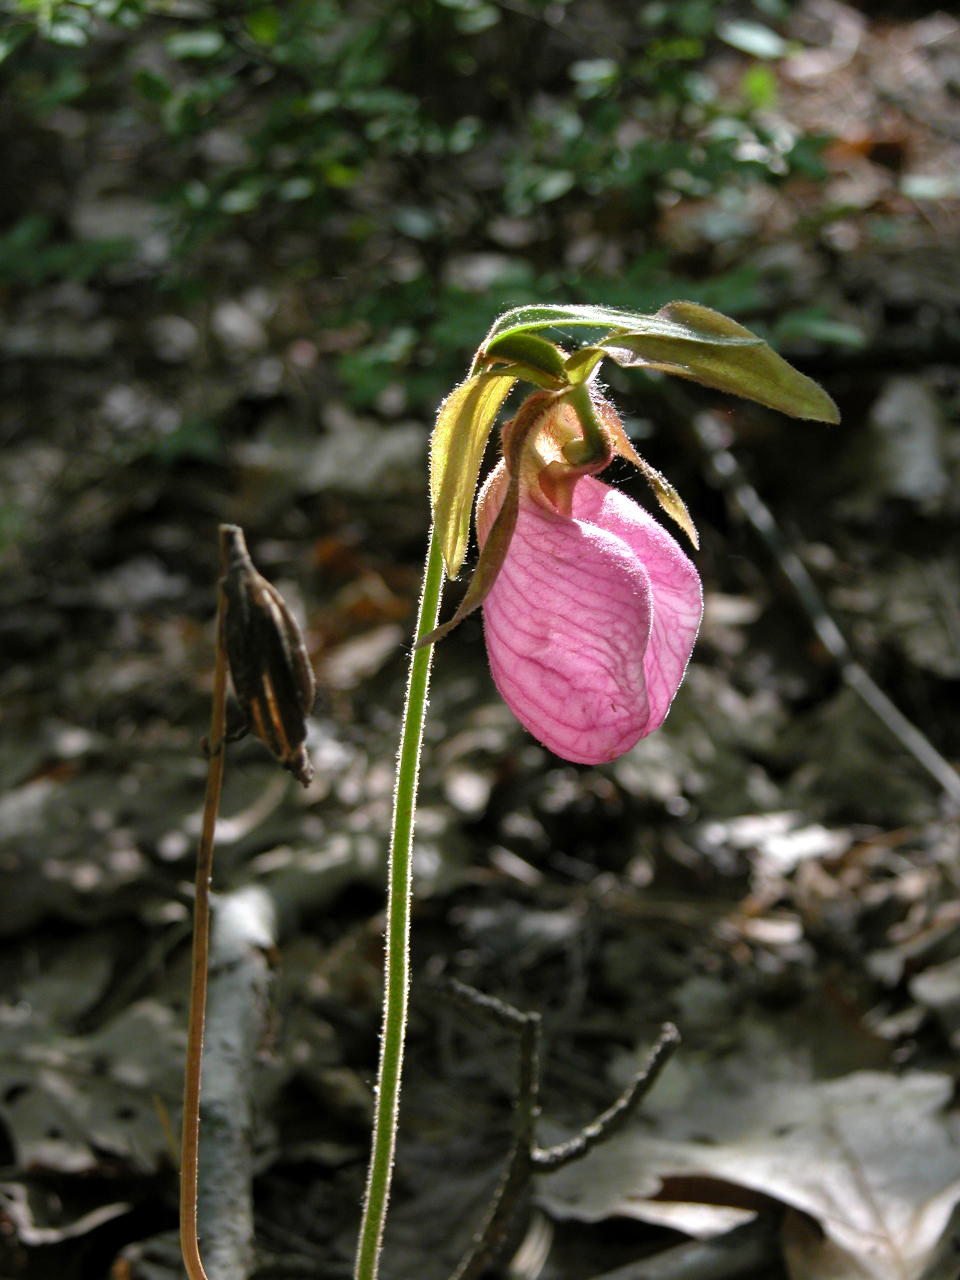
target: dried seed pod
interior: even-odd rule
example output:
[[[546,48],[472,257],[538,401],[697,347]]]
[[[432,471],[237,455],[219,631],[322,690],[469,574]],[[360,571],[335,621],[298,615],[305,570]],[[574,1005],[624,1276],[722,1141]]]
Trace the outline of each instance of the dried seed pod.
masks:
[[[314,774],[304,746],[306,735],[306,716],[313,708],[316,690],[315,679],[297,622],[277,590],[253,567],[240,526],[222,524],[220,532],[227,552],[227,569],[224,579],[226,648],[234,691],[252,732],[263,741],[272,753],[306,787]]]

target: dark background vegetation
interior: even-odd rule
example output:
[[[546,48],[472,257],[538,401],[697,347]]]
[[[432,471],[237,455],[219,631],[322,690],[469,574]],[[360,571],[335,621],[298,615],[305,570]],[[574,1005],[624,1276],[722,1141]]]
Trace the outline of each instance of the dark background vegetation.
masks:
[[[193,859],[205,768],[197,745],[208,715],[217,522],[242,524],[257,563],[300,612],[323,692],[309,742],[318,777],[305,795],[251,742],[231,749],[216,886],[267,885],[282,907],[274,1018],[261,1050],[257,1179],[259,1277],[347,1274],[358,1213],[377,1040],[383,866],[401,691],[427,525],[425,458],[431,418],[498,312],[526,301],[599,302],[645,311],[687,297],[732,313],[827,387],[844,413],[841,427],[799,423],[692,388],[610,371],[611,389],[642,452],[678,486],[700,527],[708,615],[692,667],[665,729],[610,768],[567,767],[531,742],[496,699],[474,619],[439,651],[423,781],[412,1042],[388,1274],[429,1279],[450,1272],[509,1142],[511,1043],[425,991],[451,974],[545,1016],[544,1107],[556,1138],[607,1104],[664,1018],[680,1023],[689,1079],[743,1056],[742,1096],[778,1072],[815,1085],[860,1070],[954,1074],[960,991],[956,805],[849,686],[816,635],[772,549],[712,481],[711,454],[693,427],[711,414],[864,666],[943,757],[957,761],[960,670],[958,286],[960,27],[935,5],[615,0],[300,0],[217,4],[199,0],[7,0],[0,8],[0,348],[0,604],[2,975],[0,1276],[162,1280],[176,1274],[174,1165]],[[586,1224],[545,1200],[517,1222],[554,1235],[545,1263],[518,1262],[512,1274],[578,1280],[678,1246],[687,1234],[618,1211]],[[785,1275],[776,1227],[764,1257],[714,1274]]]

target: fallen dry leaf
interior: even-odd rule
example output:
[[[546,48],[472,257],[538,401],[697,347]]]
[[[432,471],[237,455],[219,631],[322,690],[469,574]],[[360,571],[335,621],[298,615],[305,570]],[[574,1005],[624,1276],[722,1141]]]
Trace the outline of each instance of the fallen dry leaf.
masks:
[[[595,1222],[616,1215],[661,1222],[666,1201],[688,1200],[670,1205],[670,1225],[693,1234],[710,1234],[712,1220],[703,1216],[704,1203],[759,1207],[770,1198],[798,1212],[817,1227],[799,1226],[796,1213],[784,1244],[791,1280],[922,1280],[960,1197],[960,1129],[956,1112],[948,1110],[953,1084],[946,1074],[916,1072],[900,1075],[864,1071],[827,1081],[762,1083],[763,1057],[712,1068],[707,1064],[690,1074],[685,1098],[651,1121],[648,1117],[595,1150],[585,1161],[542,1181],[539,1202],[556,1216]],[[720,1217],[711,1230],[727,1229]]]

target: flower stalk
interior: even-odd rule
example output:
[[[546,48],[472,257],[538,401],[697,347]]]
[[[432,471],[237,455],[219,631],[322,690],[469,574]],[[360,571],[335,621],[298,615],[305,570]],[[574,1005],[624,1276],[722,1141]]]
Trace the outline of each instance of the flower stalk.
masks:
[[[208,988],[210,941],[210,897],[216,826],[222,789],[227,742],[251,730],[270,750],[276,759],[306,787],[313,774],[305,746],[307,715],[312,708],[315,692],[314,676],[297,623],[279,592],[254,569],[241,528],[231,524],[220,524],[214,677],[209,737],[206,741],[208,768],[196,869],[191,976],[180,1154],[180,1239],[182,1256],[188,1280],[207,1280],[198,1241],[198,1198],[201,1082]],[[246,723],[228,739],[226,714],[228,671]]]
[[[199,1117],[202,1063],[207,996],[210,937],[210,892],[216,823],[223,782],[226,742],[226,695],[227,691],[226,604],[225,584],[230,546],[225,526],[221,526],[219,542],[220,568],[217,602],[214,680],[208,749],[208,768],[196,869],[189,1015],[181,1131],[180,1180],[180,1240],[182,1257],[189,1280],[207,1280],[199,1249],[198,1232]]]
[[[392,1179],[409,995],[409,952],[412,892],[414,822],[420,759],[434,646],[430,645],[412,649],[398,755],[389,857],[386,920],[384,1004],[371,1152],[354,1275],[356,1280],[375,1280],[379,1272],[379,1261]],[[425,637],[436,628],[443,582],[443,565],[438,539],[430,532],[415,639]]]

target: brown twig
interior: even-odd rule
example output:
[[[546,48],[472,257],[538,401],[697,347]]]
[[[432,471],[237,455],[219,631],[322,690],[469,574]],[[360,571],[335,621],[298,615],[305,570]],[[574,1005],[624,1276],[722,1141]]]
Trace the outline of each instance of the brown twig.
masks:
[[[227,667],[225,640],[225,597],[223,582],[227,569],[228,544],[225,527],[221,525],[219,542],[220,576],[218,592],[214,680],[208,751],[208,769],[196,873],[190,1000],[181,1138],[180,1196],[180,1238],[182,1257],[189,1280],[208,1280],[200,1255],[197,1230],[198,1222],[199,1114],[210,936],[210,891],[216,823],[222,787],[225,754]]]
[[[533,1165],[538,1171],[553,1171],[586,1156],[591,1150],[620,1129],[642,1099],[650,1092],[680,1041],[679,1033],[673,1024],[667,1023],[662,1026],[660,1034],[643,1065],[637,1072],[632,1081],[611,1106],[567,1141],[548,1148],[534,1148],[531,1153]]]
[[[541,1017],[537,1012],[525,1012],[453,979],[449,992],[462,1003],[481,1010],[519,1037],[519,1047],[515,1134],[507,1162],[484,1218],[467,1252],[449,1280],[475,1280],[497,1252],[504,1239],[517,1205],[530,1179],[532,1168],[531,1154],[535,1147],[535,1119],[538,1112],[539,1082],[539,1060]]]
[[[511,1006],[454,980],[450,992],[462,1003],[478,1008],[519,1036],[519,1049],[515,1136],[508,1160],[484,1220],[450,1280],[476,1280],[493,1259],[502,1244],[519,1201],[536,1172],[550,1172],[580,1159],[621,1126],[656,1082],[663,1068],[681,1040],[673,1024],[665,1024],[644,1065],[613,1105],[566,1142],[543,1149],[536,1144],[535,1129],[539,1108],[539,1066],[541,1019],[538,1013],[524,1013]]]

